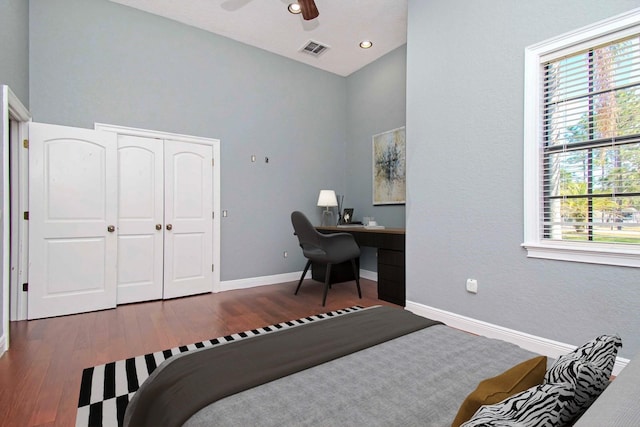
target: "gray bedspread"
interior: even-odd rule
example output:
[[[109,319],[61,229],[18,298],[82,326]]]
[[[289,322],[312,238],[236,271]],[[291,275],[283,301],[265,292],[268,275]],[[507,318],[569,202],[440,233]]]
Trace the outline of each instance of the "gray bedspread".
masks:
[[[224,345],[190,352],[173,358],[162,364],[141,386],[128,405],[124,419],[124,426],[159,426],[168,427],[182,425],[192,414],[209,404],[230,395],[341,357],[438,323],[397,308],[385,307],[375,307],[337,317],[283,330],[276,333],[261,335]]]
[[[184,425],[188,427],[217,426],[431,426],[443,427],[450,425],[464,399],[483,379],[494,376],[519,363],[537,355],[509,343],[472,335],[443,325],[436,325],[389,341],[225,398],[204,408],[192,416]]]

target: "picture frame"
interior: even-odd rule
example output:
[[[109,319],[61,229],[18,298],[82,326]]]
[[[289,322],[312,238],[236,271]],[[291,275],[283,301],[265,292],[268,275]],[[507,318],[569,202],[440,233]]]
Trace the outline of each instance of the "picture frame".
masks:
[[[373,205],[381,205],[406,204],[406,131],[404,126],[378,134],[372,136],[372,195]]]
[[[353,215],[354,209],[352,208],[345,208],[342,213],[341,217],[340,218],[340,224],[350,224],[353,220]]]

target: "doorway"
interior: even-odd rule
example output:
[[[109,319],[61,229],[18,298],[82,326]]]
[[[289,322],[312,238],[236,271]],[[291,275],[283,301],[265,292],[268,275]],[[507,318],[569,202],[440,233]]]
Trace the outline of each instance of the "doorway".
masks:
[[[26,274],[26,258],[21,258],[20,253],[25,250],[20,244],[20,240],[26,231],[25,223],[20,218],[20,214],[23,208],[22,202],[25,193],[20,190],[19,184],[26,173],[26,157],[20,148],[23,140],[26,139],[27,125],[31,118],[30,114],[19,99],[8,86],[4,85],[1,88],[1,102],[2,118],[0,122],[0,133],[2,140],[2,147],[0,161],[0,173],[2,185],[0,187],[0,210],[2,217],[0,224],[1,255],[0,274],[2,285],[2,297],[0,307],[0,316],[2,323],[0,330],[0,354],[7,350],[10,344],[9,333],[9,321],[18,319],[21,315],[26,316],[26,298],[18,291],[19,285],[24,278],[22,274]]]

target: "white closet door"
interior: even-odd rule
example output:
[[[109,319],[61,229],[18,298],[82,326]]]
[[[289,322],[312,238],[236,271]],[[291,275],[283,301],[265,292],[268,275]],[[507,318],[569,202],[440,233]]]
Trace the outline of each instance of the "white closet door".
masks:
[[[213,148],[210,146],[180,141],[165,140],[165,259],[164,298],[171,298],[213,291],[213,276],[212,272],[213,258],[213,193],[212,170]]]
[[[159,299],[163,297],[163,212],[164,208],[163,195],[164,186],[163,169],[163,141],[158,139],[122,135],[118,136],[118,224],[118,262],[117,285],[117,304]]]
[[[29,273],[28,318],[32,319],[111,308],[116,306],[116,266],[117,234],[115,229],[117,217],[117,136],[107,132],[32,123],[29,126]]]

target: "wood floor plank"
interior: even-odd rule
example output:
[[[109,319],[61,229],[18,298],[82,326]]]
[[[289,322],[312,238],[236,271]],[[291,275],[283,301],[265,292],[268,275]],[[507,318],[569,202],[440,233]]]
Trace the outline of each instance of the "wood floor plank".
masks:
[[[48,319],[14,322],[10,326],[11,348],[0,360],[0,426],[15,427],[74,426],[76,414],[82,370],[87,367],[252,329],[271,324],[355,305],[394,305],[377,299],[377,284],[362,278],[363,299],[358,298],[354,282],[334,285],[328,295],[326,308],[321,306],[322,284],[306,279],[297,297],[293,295],[297,282],[293,282],[168,300],[123,305],[115,309]]]

